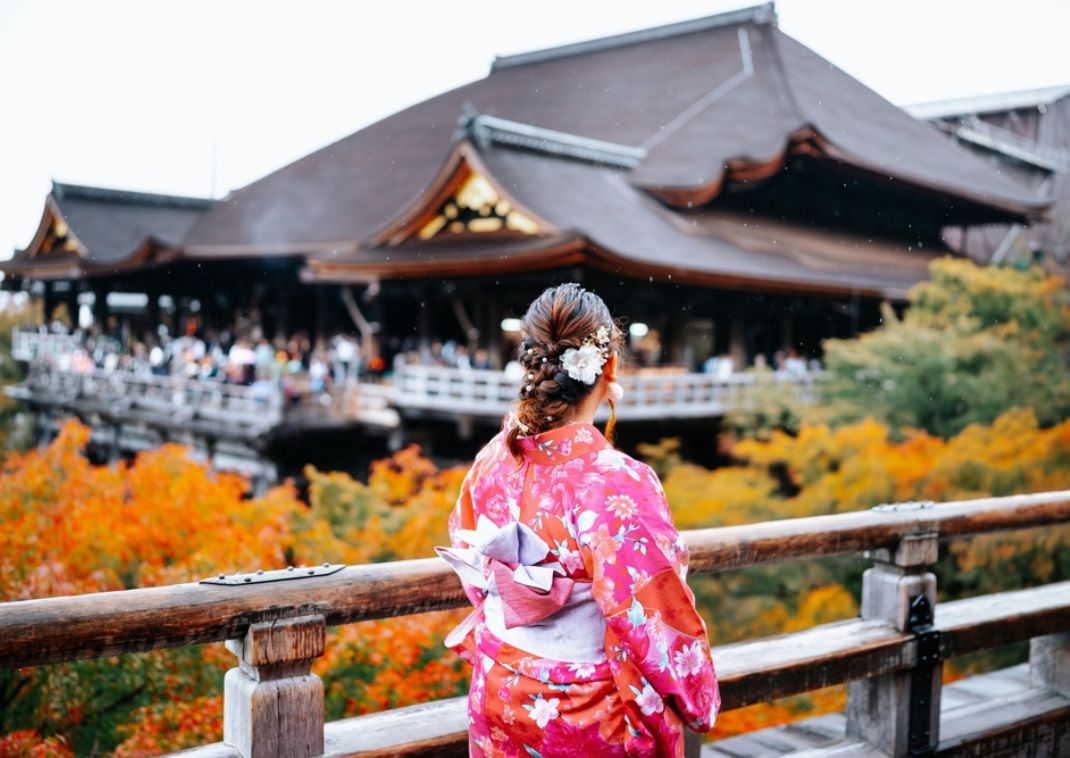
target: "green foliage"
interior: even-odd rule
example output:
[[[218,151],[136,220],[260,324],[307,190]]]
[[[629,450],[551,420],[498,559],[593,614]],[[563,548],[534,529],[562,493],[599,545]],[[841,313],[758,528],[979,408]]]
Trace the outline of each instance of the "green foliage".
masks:
[[[16,327],[25,326],[39,320],[39,308],[29,304],[20,304],[10,297],[3,297],[8,293],[0,293],[0,362],[0,451],[25,448],[29,443],[28,435],[18,433],[17,417],[18,405],[2,394],[5,386],[20,382],[24,377],[24,370],[12,356],[12,332]]]
[[[856,421],[870,415],[896,431],[913,426],[948,439],[972,423],[988,424],[1011,407],[1032,408],[1042,425],[1054,424],[1070,416],[1070,380],[1066,336],[1070,323],[1066,290],[1060,279],[1046,276],[1040,269],[981,268],[965,260],[942,259],[931,264],[931,279],[910,292],[910,307],[902,319],[886,306],[883,325],[875,331],[853,340],[830,340],[825,344],[828,379],[823,388],[824,404],[836,423]]]
[[[812,410],[808,410],[793,385],[785,386],[770,369],[753,369],[748,372],[753,381],[745,404],[732,407],[725,416],[725,427],[737,438],[751,438],[766,439],[774,429],[793,434],[797,432],[804,417],[812,415]]]

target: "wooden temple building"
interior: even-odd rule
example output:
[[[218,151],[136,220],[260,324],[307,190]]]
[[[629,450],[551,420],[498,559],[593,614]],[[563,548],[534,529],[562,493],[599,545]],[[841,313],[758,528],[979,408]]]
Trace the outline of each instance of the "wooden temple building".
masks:
[[[907,107],[908,112],[933,124],[955,142],[986,160],[997,170],[1015,178],[1051,202],[1046,222],[1027,226],[1020,223],[953,228],[945,231],[945,237],[954,248],[984,263],[1000,263],[1031,259],[1053,263],[1065,270],[1070,254],[1070,85],[1059,86],[926,103]]]
[[[562,281],[582,281],[631,323],[637,368],[621,420],[707,418],[723,414],[748,383],[741,369],[785,351],[817,358],[823,338],[851,335],[876,325],[881,301],[901,301],[935,257],[957,252],[944,242],[946,230],[1029,223],[1043,214],[1047,201],[1027,186],[886,100],[779,30],[772,4],[697,20],[497,59],[486,77],[400,111],[216,201],[55,184],[31,244],[1,264],[6,287],[30,290],[51,308],[92,303],[95,329],[126,333],[166,326],[176,335],[194,318],[199,328],[253,322],[270,338],[304,330],[317,342],[340,330],[357,334],[366,358],[379,357],[393,373],[393,383],[368,385],[292,423],[287,409],[205,387],[115,383],[114,377],[69,377],[43,369],[16,392],[38,408],[63,409],[124,424],[144,396],[152,396],[140,422],[165,439],[202,421],[198,438],[262,440],[318,424],[393,431],[426,417],[495,423],[515,396],[515,380],[499,371],[508,362],[514,338],[505,328],[545,286]],[[399,362],[394,357],[450,340],[487,351],[491,370],[460,371]],[[48,355],[53,335],[24,335],[23,357]],[[734,371],[716,375],[701,371],[710,357],[727,356]],[[226,414],[232,406],[245,414],[237,424]],[[209,405],[222,415],[200,418]]]

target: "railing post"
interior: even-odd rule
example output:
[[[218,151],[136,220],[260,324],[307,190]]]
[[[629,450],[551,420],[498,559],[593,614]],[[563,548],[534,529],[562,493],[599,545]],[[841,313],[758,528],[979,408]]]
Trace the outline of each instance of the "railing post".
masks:
[[[224,684],[224,742],[238,750],[242,758],[300,758],[322,754],[324,750],[324,699],[322,682],[318,676],[309,672],[312,662],[325,651],[325,622],[322,616],[310,615],[295,618],[251,624],[244,638],[226,641],[227,648],[239,658],[239,667],[228,670]]]
[[[1030,683],[1032,687],[1054,691],[1066,697],[1070,697],[1070,631],[1033,638],[1030,642]]]
[[[923,647],[919,634],[917,670],[883,675],[849,683],[847,705],[847,736],[864,740],[894,758],[923,754],[938,744],[942,679],[939,661],[921,653]],[[920,595],[926,597],[930,608],[936,605],[936,577],[923,569],[938,559],[938,534],[920,534],[907,536],[892,548],[881,549],[867,553],[876,563],[864,573],[862,593],[862,619],[884,621],[901,631],[913,631],[915,627],[910,618],[912,602]],[[926,671],[931,672],[931,677],[923,676]]]

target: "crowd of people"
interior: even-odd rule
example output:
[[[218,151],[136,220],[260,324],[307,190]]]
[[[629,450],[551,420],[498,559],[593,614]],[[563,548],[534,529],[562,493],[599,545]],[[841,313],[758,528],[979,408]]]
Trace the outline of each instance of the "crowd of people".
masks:
[[[67,349],[39,356],[61,370],[85,373],[95,370],[131,372],[137,374],[220,382],[235,385],[283,388],[288,397],[295,398],[306,393],[322,393],[332,387],[351,384],[363,376],[382,373],[384,366],[382,359],[364,360],[359,341],[352,335],[338,333],[317,348],[307,333],[300,332],[285,338],[270,340],[256,327],[240,330],[199,330],[191,326],[182,335],[172,336],[164,326],[156,332],[123,341],[107,333],[79,330],[69,333],[74,339]],[[64,334],[62,325],[40,328],[42,333]]]
[[[392,358],[389,364],[379,356],[367,358],[356,336],[339,333],[317,345],[307,332],[298,332],[286,338],[268,339],[258,326],[228,329],[199,329],[192,321],[184,333],[174,336],[162,325],[154,332],[123,340],[98,330],[77,330],[69,333],[61,323],[39,327],[41,333],[66,334],[74,338],[64,349],[37,357],[62,370],[83,373],[95,370],[127,372],[256,387],[268,392],[279,388],[290,401],[355,384],[358,380],[379,379],[386,373],[388,365],[395,371],[406,365],[446,367],[464,370],[497,369],[490,350],[480,347],[475,349],[455,340],[419,342],[414,338],[388,338],[383,348]],[[801,375],[821,370],[820,361],[803,359],[794,351],[777,351],[770,365],[761,354],[755,360],[755,368],[770,368],[779,374]],[[729,355],[713,355],[696,367],[702,372],[728,378],[740,369]],[[504,366],[506,374],[523,374],[515,360]]]

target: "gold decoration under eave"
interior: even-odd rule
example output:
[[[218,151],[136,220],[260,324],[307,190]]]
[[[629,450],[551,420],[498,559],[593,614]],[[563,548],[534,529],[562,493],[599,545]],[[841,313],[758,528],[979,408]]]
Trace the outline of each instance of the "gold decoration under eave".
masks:
[[[59,251],[77,253],[81,247],[81,244],[63,218],[53,214],[44,237],[35,254],[46,255]]]
[[[528,216],[516,210],[508,200],[502,198],[492,184],[480,174],[471,172],[451,197],[444,202],[436,215],[421,227],[417,236],[422,240],[428,240],[442,233],[490,233],[506,229],[525,234],[536,234],[539,230],[535,221]]]

